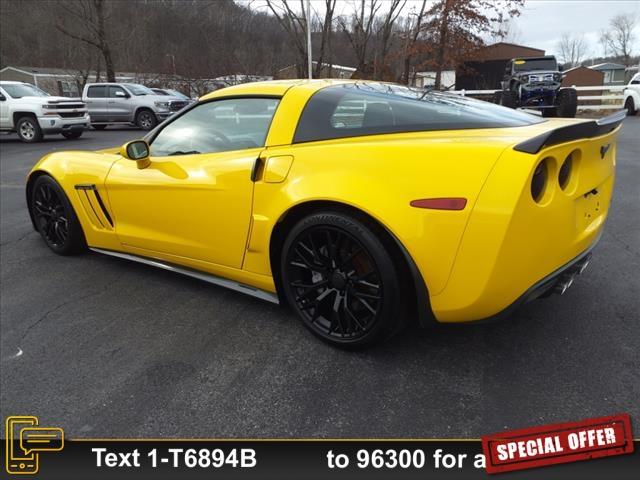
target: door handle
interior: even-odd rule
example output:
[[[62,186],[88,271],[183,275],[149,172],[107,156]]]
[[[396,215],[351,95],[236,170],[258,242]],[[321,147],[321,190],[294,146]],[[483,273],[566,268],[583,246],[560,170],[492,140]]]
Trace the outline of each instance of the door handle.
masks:
[[[108,101],[109,104],[112,104],[116,102],[112,100],[113,101]]]

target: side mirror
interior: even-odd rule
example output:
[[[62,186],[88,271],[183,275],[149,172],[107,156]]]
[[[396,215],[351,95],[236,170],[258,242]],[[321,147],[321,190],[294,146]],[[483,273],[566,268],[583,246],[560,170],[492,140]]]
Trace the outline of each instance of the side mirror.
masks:
[[[6,101],[6,97],[2,94],[0,94],[0,101]]]
[[[558,71],[561,72],[565,71],[564,70],[564,67],[561,65],[558,66]]]
[[[149,155],[149,144],[144,140],[134,140],[123,145],[120,149],[120,155],[127,159],[136,161],[139,169],[146,168],[150,164]]]

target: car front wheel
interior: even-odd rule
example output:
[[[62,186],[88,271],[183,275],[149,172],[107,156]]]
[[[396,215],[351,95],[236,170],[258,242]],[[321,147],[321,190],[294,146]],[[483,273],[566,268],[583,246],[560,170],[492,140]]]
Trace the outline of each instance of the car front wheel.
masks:
[[[319,212],[302,219],[291,230],[284,243],[280,266],[282,287],[289,303],[309,330],[324,341],[343,348],[360,348],[388,338],[398,331],[404,323],[405,302],[401,299],[400,277],[402,270],[390,247],[374,223],[352,214],[333,212]]]
[[[43,136],[42,131],[35,117],[30,116],[26,116],[19,119],[16,126],[16,130],[19,137],[23,142],[32,143],[37,142],[42,140]]]
[[[629,116],[633,116],[637,114],[637,111],[635,107],[634,101],[632,97],[628,97],[626,101],[624,106],[627,111],[627,115]]]
[[[47,175],[42,175],[36,179],[31,191],[30,202],[30,208],[36,228],[49,248],[56,253],[62,255],[69,255],[81,252],[86,249],[86,242],[81,226],[73,208],[63,190],[53,178]]]
[[[136,125],[140,128],[144,130],[150,130],[154,128],[157,124],[157,119],[155,115],[152,111],[144,109],[146,110],[141,110],[137,113],[136,118]]]

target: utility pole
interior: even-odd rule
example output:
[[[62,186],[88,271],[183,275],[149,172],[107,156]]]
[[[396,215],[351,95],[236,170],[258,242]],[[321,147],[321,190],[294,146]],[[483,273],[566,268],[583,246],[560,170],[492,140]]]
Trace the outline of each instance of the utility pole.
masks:
[[[307,43],[308,77],[310,79],[312,79],[312,54],[311,33],[311,24],[310,17],[311,19],[310,6],[310,0],[306,0],[306,17]]]

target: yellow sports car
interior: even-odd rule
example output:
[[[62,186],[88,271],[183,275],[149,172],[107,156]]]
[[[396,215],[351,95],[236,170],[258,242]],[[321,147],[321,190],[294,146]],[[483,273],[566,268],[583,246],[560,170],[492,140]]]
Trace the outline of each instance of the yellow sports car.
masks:
[[[616,137],[624,112],[599,120],[547,119],[457,95],[415,90],[403,86],[362,81],[292,80],[238,85],[211,93],[151,131],[145,138],[111,150],[56,152],[43,157],[29,174],[26,191],[31,221],[53,252],[66,255],[89,249],[190,275],[274,302],[288,303],[312,332],[335,346],[358,347],[390,337],[411,317],[423,324],[465,322],[494,318],[529,300],[554,292],[562,293],[586,265],[607,217],[614,181]]]

